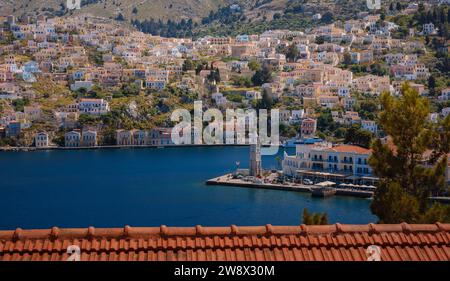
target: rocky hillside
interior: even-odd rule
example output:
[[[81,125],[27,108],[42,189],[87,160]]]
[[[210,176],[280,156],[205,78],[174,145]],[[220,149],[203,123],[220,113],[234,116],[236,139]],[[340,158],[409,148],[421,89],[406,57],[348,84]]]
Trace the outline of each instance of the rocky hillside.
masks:
[[[167,20],[167,19],[178,20],[190,18],[197,20],[207,15],[212,11],[216,10],[221,6],[227,6],[237,3],[242,6],[250,6],[259,1],[225,0],[81,0],[81,10],[78,11],[68,12],[66,8],[66,0],[0,0],[0,15],[13,14],[17,16],[27,15],[50,14],[61,16],[73,13],[77,14],[84,13],[89,13],[104,17],[115,18],[120,14],[127,19],[136,19],[141,20],[153,18]]]

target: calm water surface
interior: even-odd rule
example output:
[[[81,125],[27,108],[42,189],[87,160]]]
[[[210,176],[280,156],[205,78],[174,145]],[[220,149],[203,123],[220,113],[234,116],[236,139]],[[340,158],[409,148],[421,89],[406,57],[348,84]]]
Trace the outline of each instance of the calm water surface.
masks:
[[[244,225],[292,225],[299,224],[302,210],[305,207],[314,212],[328,212],[330,223],[367,223],[377,221],[369,209],[370,201],[366,199],[339,197],[325,199],[311,198],[310,194],[271,190],[262,190],[220,186],[205,186],[205,180],[235,170],[235,161],[241,161],[241,167],[248,167],[249,147],[179,147],[160,149],[126,149],[62,151],[12,152],[0,152],[0,229],[28,228],[73,227],[86,227],[92,225],[96,227],[157,226],[164,224],[170,226],[193,226],[199,224],[207,226]],[[274,168],[278,165],[274,156],[263,156],[263,164],[264,168]],[[279,154],[282,158],[283,150]]]

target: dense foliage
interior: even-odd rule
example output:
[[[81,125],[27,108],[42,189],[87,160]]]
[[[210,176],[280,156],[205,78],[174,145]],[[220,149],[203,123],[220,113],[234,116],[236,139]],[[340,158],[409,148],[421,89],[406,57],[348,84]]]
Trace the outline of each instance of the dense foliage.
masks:
[[[450,116],[436,124],[428,122],[429,108],[428,100],[423,98],[413,89],[406,84],[402,89],[402,94],[401,98],[395,98],[386,93],[381,98],[383,110],[379,117],[379,122],[383,130],[390,136],[387,143],[380,140],[375,141],[372,146],[373,152],[369,162],[373,169],[376,176],[380,177],[380,182],[371,205],[372,212],[377,215],[381,223],[421,223],[450,222],[450,206],[430,202],[429,197],[447,193],[445,182],[445,171],[447,164],[447,154],[450,150]]]

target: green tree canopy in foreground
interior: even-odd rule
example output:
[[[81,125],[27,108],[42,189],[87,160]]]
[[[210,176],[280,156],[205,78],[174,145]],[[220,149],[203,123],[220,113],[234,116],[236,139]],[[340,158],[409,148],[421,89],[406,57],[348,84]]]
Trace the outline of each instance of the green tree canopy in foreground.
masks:
[[[377,215],[381,223],[421,223],[450,222],[450,206],[431,202],[428,197],[439,195],[446,190],[445,171],[447,164],[447,154],[450,149],[450,116],[436,124],[432,124],[428,118],[430,112],[428,100],[419,96],[418,92],[405,83],[402,89],[402,96],[396,99],[387,93],[382,95],[381,102],[383,109],[379,117],[379,123],[389,137],[388,143],[376,140],[372,145],[373,152],[369,162],[380,181],[371,206],[372,212]]]

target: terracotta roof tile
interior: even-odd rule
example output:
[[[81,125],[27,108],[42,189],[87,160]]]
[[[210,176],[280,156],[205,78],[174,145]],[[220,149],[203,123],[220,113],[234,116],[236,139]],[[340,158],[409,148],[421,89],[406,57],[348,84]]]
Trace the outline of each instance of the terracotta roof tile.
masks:
[[[416,225],[403,224],[391,225],[343,225],[339,224],[320,226],[274,226],[270,225],[253,227],[201,227],[129,227],[110,229],[106,228],[62,229],[55,227],[49,230],[26,230],[0,231],[0,260],[47,260],[62,261],[67,259],[66,249],[70,245],[78,245],[81,250],[81,260],[92,261],[118,261],[175,260],[188,261],[203,260],[212,261],[216,260],[223,261],[302,261],[306,260],[319,261],[355,261],[367,259],[366,248],[371,245],[380,246],[382,259],[387,261],[412,260],[450,260],[450,224],[438,224]]]

